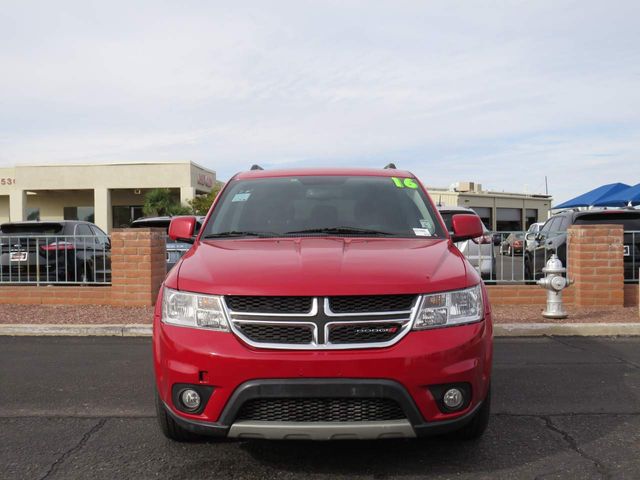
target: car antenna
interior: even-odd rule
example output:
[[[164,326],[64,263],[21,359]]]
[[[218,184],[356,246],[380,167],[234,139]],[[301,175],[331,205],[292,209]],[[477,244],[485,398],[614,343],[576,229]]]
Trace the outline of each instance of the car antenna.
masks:
[[[251,171],[258,170],[263,170],[265,169],[260,166],[261,165],[253,164],[250,168]]]
[[[396,165],[393,163],[389,163],[383,168],[386,169],[396,169]]]

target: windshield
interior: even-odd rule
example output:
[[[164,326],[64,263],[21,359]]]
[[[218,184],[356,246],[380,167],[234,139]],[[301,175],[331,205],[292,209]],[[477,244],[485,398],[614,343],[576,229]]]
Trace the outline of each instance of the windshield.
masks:
[[[299,176],[240,180],[231,182],[225,190],[203,232],[203,238],[220,238],[228,236],[318,236],[327,235],[350,236],[421,237],[438,237],[443,235],[427,197],[414,181],[396,178],[368,176]]]
[[[47,223],[43,222],[41,223],[7,223],[0,226],[1,233],[7,235],[21,235],[28,236],[35,235],[60,234],[63,229],[63,225],[60,223]]]
[[[592,213],[580,216],[576,218],[574,223],[577,225],[582,225],[613,224],[622,225],[625,231],[640,231],[640,213],[634,212],[612,213],[614,212],[603,212],[601,213]]]

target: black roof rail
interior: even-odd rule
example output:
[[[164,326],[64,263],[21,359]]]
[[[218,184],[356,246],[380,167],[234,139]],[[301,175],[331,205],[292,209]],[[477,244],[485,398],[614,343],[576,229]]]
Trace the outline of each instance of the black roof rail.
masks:
[[[386,169],[395,169],[397,168],[395,164],[393,163],[389,163],[383,168]]]
[[[258,170],[263,170],[265,169],[260,166],[261,165],[254,164],[253,164],[250,169],[251,171]]]

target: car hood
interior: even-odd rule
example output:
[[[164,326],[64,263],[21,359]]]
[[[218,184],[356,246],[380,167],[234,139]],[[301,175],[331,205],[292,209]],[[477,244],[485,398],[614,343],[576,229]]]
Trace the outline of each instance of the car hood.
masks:
[[[203,293],[232,295],[297,295],[308,296],[421,293],[462,288],[480,282],[478,275],[472,268],[467,268],[465,258],[447,240],[415,239],[314,238],[283,239],[241,239],[206,241],[197,243],[183,258],[181,265],[167,279],[165,284],[170,288]]]

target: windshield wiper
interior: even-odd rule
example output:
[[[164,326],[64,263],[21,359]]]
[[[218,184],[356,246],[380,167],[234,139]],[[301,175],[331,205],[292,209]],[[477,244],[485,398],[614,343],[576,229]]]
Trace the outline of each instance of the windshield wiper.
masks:
[[[203,239],[209,239],[231,237],[272,237],[279,236],[279,234],[272,232],[250,231],[229,231],[225,232],[215,233],[203,235]]]
[[[345,226],[336,227],[316,228],[286,232],[287,235],[304,234],[312,234],[316,233],[323,234],[350,234],[375,235],[390,236],[395,234],[393,233],[371,229]]]

